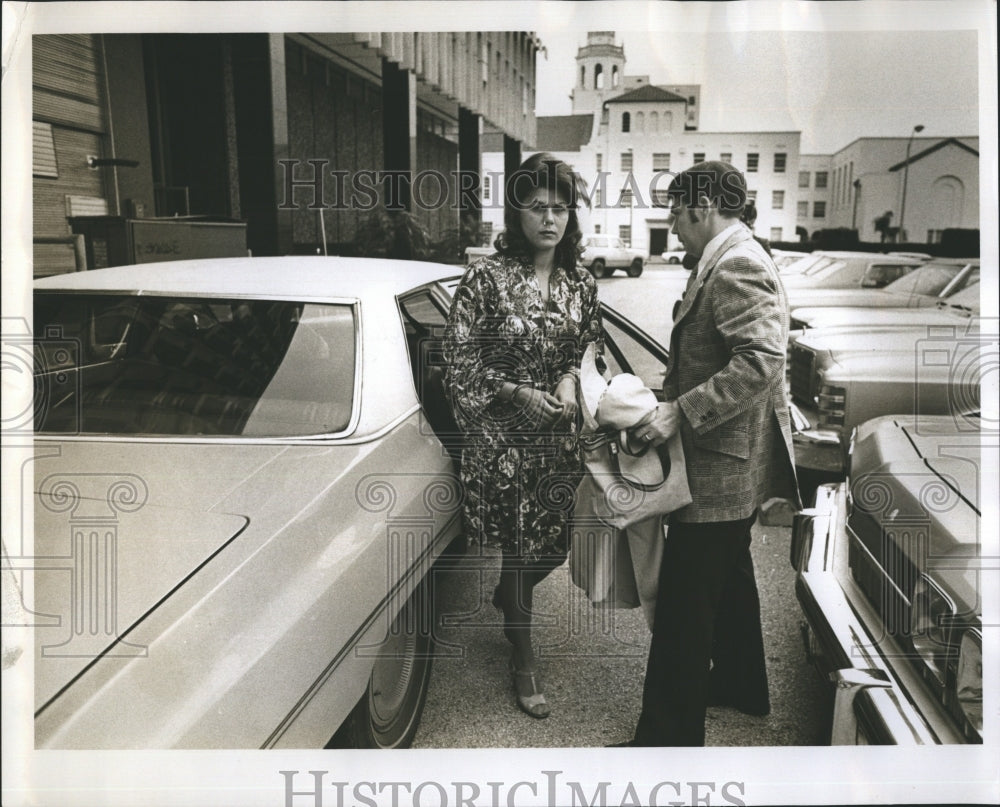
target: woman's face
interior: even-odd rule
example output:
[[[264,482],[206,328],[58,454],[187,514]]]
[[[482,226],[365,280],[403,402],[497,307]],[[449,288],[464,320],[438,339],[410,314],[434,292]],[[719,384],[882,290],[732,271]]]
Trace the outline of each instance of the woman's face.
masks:
[[[570,212],[566,198],[554,190],[536,187],[528,197],[524,207],[520,212],[520,223],[526,239],[536,253],[553,250],[562,240],[569,220]]]

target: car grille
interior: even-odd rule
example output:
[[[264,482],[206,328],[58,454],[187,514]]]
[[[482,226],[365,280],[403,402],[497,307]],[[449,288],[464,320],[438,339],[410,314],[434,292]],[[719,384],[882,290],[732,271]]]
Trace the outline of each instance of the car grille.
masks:
[[[812,350],[793,343],[790,349],[789,363],[790,369],[790,392],[792,399],[807,406],[814,406],[814,394],[812,389],[815,363],[815,355]]]

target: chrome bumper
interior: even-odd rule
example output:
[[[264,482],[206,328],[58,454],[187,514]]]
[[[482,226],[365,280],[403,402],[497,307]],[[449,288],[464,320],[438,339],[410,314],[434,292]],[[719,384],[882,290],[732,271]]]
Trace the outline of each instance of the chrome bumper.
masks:
[[[844,484],[819,485],[814,507],[800,512],[794,518],[790,554],[791,565],[796,569],[796,595],[805,617],[802,627],[807,657],[820,672],[833,683],[835,693],[830,744],[931,745],[942,742],[906,694],[884,651],[885,637],[873,638],[845,592],[842,582],[847,574],[846,492]]]

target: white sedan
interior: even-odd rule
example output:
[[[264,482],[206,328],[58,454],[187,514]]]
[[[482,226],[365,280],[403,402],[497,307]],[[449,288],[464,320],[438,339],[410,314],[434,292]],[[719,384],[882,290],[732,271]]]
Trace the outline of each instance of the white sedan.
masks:
[[[4,567],[35,594],[35,744],[42,749],[403,747],[410,743],[420,719],[434,651],[433,581],[450,547],[463,545],[456,460],[461,440],[443,395],[441,337],[457,278],[456,268],[416,262],[310,257],[220,259],[121,267],[42,278],[34,286],[35,422],[33,552],[4,556]],[[657,389],[666,357],[664,349],[610,309],[605,309],[607,359],[613,372],[634,371]]]

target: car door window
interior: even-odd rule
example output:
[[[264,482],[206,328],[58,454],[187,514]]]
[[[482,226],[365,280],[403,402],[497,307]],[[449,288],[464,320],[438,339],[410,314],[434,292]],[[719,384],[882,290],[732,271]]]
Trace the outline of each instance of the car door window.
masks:
[[[447,317],[444,303],[427,290],[422,290],[399,300],[415,388],[423,409],[425,421],[442,442],[449,453],[457,461],[460,457],[461,434],[454,420],[446,394],[444,377],[446,366],[442,343]]]
[[[890,264],[872,264],[867,269],[862,279],[861,285],[865,288],[882,288],[911,271],[915,267],[912,265]]]
[[[618,315],[605,309],[603,324],[605,336],[605,362],[611,375],[622,373],[630,373],[639,377],[645,385],[660,396],[664,379],[666,352],[664,348],[654,343],[651,338],[641,333]]]

